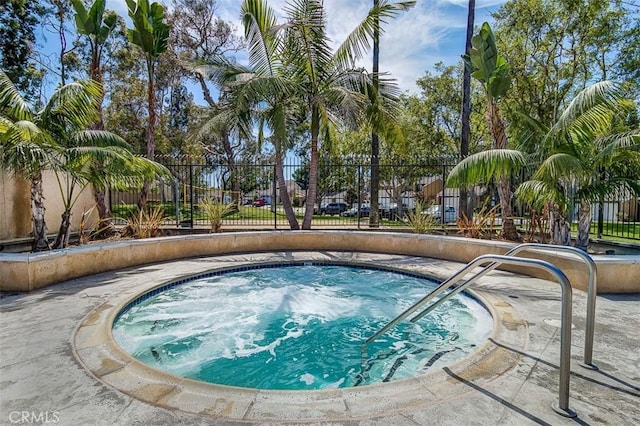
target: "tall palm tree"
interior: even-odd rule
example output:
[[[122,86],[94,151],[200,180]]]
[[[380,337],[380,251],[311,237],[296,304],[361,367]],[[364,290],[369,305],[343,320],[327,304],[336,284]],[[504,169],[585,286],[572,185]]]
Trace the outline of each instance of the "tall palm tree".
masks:
[[[105,13],[105,0],[97,0],[87,9],[81,0],[71,0],[75,13],[75,22],[78,33],[87,37],[90,49],[89,77],[99,84],[103,84],[102,61],[102,53],[109,36],[116,27],[117,17],[116,13]],[[115,228],[111,219],[111,211],[105,201],[106,189],[94,184],[92,188],[97,211],[102,224],[102,235],[109,235],[115,233]],[[98,116],[93,128],[97,130],[104,130],[104,125],[102,115],[102,98],[98,103]],[[103,167],[96,162],[95,166],[98,171]]]
[[[593,204],[613,193],[640,195],[640,129],[617,132],[612,129],[617,117],[621,116],[628,102],[624,101],[617,85],[610,81],[604,81],[586,88],[577,95],[562,113],[556,123],[550,129],[536,122],[536,126],[547,131],[540,145],[546,148],[551,154],[539,166],[532,179],[521,184],[516,192],[517,197],[539,208],[545,204],[550,211],[553,242],[566,244],[570,243],[568,214],[572,209],[572,204],[578,201],[578,234],[575,246],[584,250],[588,247]]]
[[[508,146],[505,124],[500,115],[498,103],[511,85],[510,67],[505,58],[498,54],[494,36],[489,24],[485,22],[477,35],[473,37],[471,42],[472,46],[469,53],[463,56],[465,64],[472,72],[472,77],[476,78],[482,85],[487,96],[488,108],[487,115],[493,140],[492,148],[496,150],[506,150]],[[502,237],[509,240],[518,240],[519,236],[515,227],[511,203],[512,193],[507,174],[498,174],[496,180],[502,214]]]
[[[372,7],[367,15],[336,50],[332,51],[326,31],[325,13],[322,1],[310,0],[297,0],[290,3],[285,9],[287,23],[284,27],[287,63],[293,67],[293,76],[299,89],[298,92],[308,108],[310,124],[310,155],[309,186],[302,229],[310,229],[317,189],[318,175],[318,149],[321,130],[324,138],[330,134],[329,128],[338,117],[351,122],[358,116],[358,112],[366,108],[374,88],[370,83],[371,79],[361,70],[355,69],[355,61],[361,58],[370,45],[369,39],[374,38],[376,31],[380,31],[380,20],[396,16],[399,12],[407,10],[414,5],[415,1],[391,3],[387,1],[380,1]]]
[[[218,67],[218,75],[223,83],[241,86],[243,95],[255,104],[266,103],[267,107],[262,110],[263,121],[269,125],[276,150],[277,173],[281,198],[292,229],[297,229],[297,221],[289,204],[281,164],[282,158],[290,145],[288,133],[293,115],[292,110],[299,111],[298,101],[308,118],[311,143],[309,187],[302,229],[310,229],[317,189],[318,167],[318,147],[320,136],[329,137],[329,128],[339,120],[355,121],[367,107],[371,99],[378,99],[378,94],[373,91],[370,77],[361,69],[356,69],[355,62],[369,47],[369,40],[377,27],[376,18],[389,18],[412,6],[414,1],[391,3],[382,0],[352,32],[341,46],[332,51],[326,32],[326,21],[322,2],[315,0],[298,0],[290,2],[285,8],[285,23],[278,26],[276,14],[265,0],[245,0],[242,7],[242,14],[250,57],[251,68],[244,68],[227,62],[226,67]],[[381,84],[381,92],[388,91],[392,84]],[[377,109],[386,112],[384,105],[380,104]]]
[[[144,53],[147,67],[148,79],[147,91],[149,120],[146,137],[146,154],[148,159],[153,160],[155,155],[155,140],[154,136],[156,125],[156,117],[155,70],[158,57],[167,50],[170,31],[170,26],[164,22],[164,9],[159,3],[155,2],[150,5],[148,0],[127,0],[128,13],[135,27],[127,30],[127,37],[130,42],[140,47]],[[138,204],[141,209],[145,206],[150,183],[145,181]]]
[[[278,32],[276,12],[263,0],[245,0],[241,7],[241,15],[245,32],[245,37],[249,51],[249,68],[220,57],[217,61],[197,67],[197,71],[212,78],[230,97],[229,107],[216,113],[200,132],[213,125],[219,126],[220,123],[230,124],[247,136],[250,132],[251,122],[258,123],[260,145],[264,139],[264,126],[268,128],[271,134],[270,139],[275,149],[276,174],[280,197],[287,219],[292,230],[300,229],[288,192],[284,176],[283,161],[286,150],[292,146],[287,130],[292,105],[296,104],[292,99],[295,90],[287,70],[282,61],[282,32]]]

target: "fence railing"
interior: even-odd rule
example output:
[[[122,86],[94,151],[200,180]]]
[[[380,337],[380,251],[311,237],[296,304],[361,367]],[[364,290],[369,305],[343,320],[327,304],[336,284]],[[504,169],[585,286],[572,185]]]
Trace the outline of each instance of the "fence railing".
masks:
[[[162,208],[164,212],[164,225],[185,228],[209,226],[209,221],[199,205],[207,198],[225,203],[238,201],[240,209],[225,216],[224,227],[250,229],[288,229],[289,225],[280,199],[275,167],[272,163],[232,165],[191,161],[187,158],[158,158],[171,171],[173,178],[155,182],[151,186],[147,199],[147,206]],[[313,229],[342,227],[349,228],[369,228],[371,166],[363,162],[345,160],[341,162],[320,161],[317,199],[307,201],[308,168],[304,162],[290,162],[283,167],[286,187],[296,215],[301,224],[307,202],[314,202]],[[454,188],[445,188],[444,183],[455,162],[434,160],[418,164],[380,164],[379,210],[380,227],[408,227],[407,216],[418,204],[437,206],[432,208],[439,226],[455,227],[461,192]],[[593,207],[592,236],[613,237],[640,241],[640,206],[636,197],[618,200],[609,200]],[[125,218],[136,209],[140,190],[133,187],[130,191],[110,191],[110,206],[115,218]],[[477,210],[499,204],[497,192],[492,186],[477,186],[468,191],[468,202]],[[513,207],[517,225],[523,230],[531,230],[531,213],[524,204],[514,201]]]

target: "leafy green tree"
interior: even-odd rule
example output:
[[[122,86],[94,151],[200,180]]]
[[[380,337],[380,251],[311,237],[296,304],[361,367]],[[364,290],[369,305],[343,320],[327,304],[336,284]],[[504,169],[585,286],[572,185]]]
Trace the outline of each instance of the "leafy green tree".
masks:
[[[168,21],[172,28],[169,47],[172,53],[177,59],[176,64],[184,75],[196,82],[202,91],[203,97],[208,106],[212,108],[216,107],[216,102],[204,74],[194,71],[193,67],[184,65],[189,64],[211,63],[219,57],[235,53],[243,47],[242,39],[235,35],[233,27],[218,16],[219,4],[216,0],[172,0],[173,12],[169,14]]]
[[[577,247],[586,250],[588,245],[593,203],[601,201],[609,194],[640,194],[640,128],[616,132],[616,123],[628,108],[636,106],[624,101],[617,85],[608,80],[590,86],[580,92],[560,115],[557,122],[549,128],[539,123],[535,123],[544,135],[539,145],[551,153],[539,166],[532,179],[521,184],[515,194],[541,211],[545,204],[550,212],[550,222],[552,229],[552,242],[564,244],[569,244],[569,214],[575,201],[579,202]]]
[[[127,0],[128,13],[133,22],[134,28],[128,30],[127,35],[129,42],[141,48],[145,56],[148,80],[147,92],[148,112],[148,123],[146,135],[146,154],[148,159],[153,160],[155,153],[155,130],[157,122],[156,111],[155,72],[157,60],[167,49],[170,32],[170,28],[165,22],[164,9],[159,3],[155,2],[150,5],[148,0]],[[145,181],[138,204],[140,208],[144,208],[150,184]]]
[[[5,72],[10,80],[13,81],[18,90],[23,93],[26,99],[35,100],[37,91],[41,83],[41,74],[34,59],[35,31],[36,26],[47,12],[46,8],[38,2],[23,0],[7,0],[0,3],[0,46],[0,66]]]
[[[637,67],[629,67],[638,56],[640,49],[640,14],[636,4],[618,0],[588,0],[584,1],[554,0],[510,0],[502,5],[493,15],[495,19],[494,27],[499,49],[510,60],[513,89],[506,97],[505,115],[510,123],[510,128],[516,131],[520,128],[526,129],[527,124],[520,114],[532,117],[548,126],[553,126],[559,114],[579,91],[595,81],[614,79],[627,85],[629,91],[637,97],[639,92]],[[528,152],[536,152],[536,146],[528,146]]]
[[[500,115],[498,103],[505,95],[511,84],[510,67],[504,56],[498,54],[494,36],[489,24],[485,22],[477,35],[472,38],[472,48],[469,54],[463,56],[466,66],[472,70],[471,76],[479,81],[482,85],[487,98],[488,108],[488,118],[490,130],[493,140],[492,148],[502,152],[494,152],[498,155],[505,155],[508,147],[507,135],[504,121]],[[502,222],[502,237],[509,240],[515,240],[519,238],[514,223],[511,203],[512,193],[509,181],[509,174],[503,170],[496,175],[497,188],[500,199]],[[466,161],[474,163],[485,158],[485,154],[474,157],[468,157],[455,168],[462,168],[467,166],[462,164]]]

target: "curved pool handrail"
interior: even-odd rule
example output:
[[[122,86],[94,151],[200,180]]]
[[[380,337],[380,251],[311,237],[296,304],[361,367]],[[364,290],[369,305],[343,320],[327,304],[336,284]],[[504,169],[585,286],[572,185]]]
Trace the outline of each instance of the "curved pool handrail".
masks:
[[[585,263],[588,269],[587,306],[585,336],[584,355],[583,362],[578,365],[589,369],[598,370],[597,366],[593,364],[592,359],[594,337],[595,313],[597,290],[597,267],[595,262],[589,254],[575,247],[553,245],[534,243],[525,243],[517,246],[506,252],[503,256],[513,256],[521,252],[536,249],[542,251],[565,251],[579,256]],[[461,291],[457,288],[447,294],[414,317],[410,321],[415,322],[430,312],[446,300]],[[484,270],[475,275],[471,279],[475,280],[487,274],[499,266],[499,263],[495,262],[486,266]],[[454,285],[455,281],[448,283],[448,286]]]
[[[365,341],[361,347],[362,375],[367,357],[367,345],[406,318],[438,294],[463,277],[471,270],[486,263],[491,262],[492,269],[501,264],[509,264],[519,266],[528,266],[545,270],[555,277],[561,287],[562,299],[560,332],[561,336],[560,349],[560,375],[558,404],[552,406],[557,413],[566,417],[575,417],[577,413],[569,408],[569,395],[571,348],[572,290],[569,280],[559,268],[546,261],[528,258],[519,258],[502,255],[483,255],[474,259],[458,272],[446,280],[430,293],[402,313]],[[484,270],[476,274],[453,290],[457,293],[472,284],[476,279],[484,274]],[[493,266],[493,262],[498,264]]]
[[[579,248],[568,246],[552,245],[536,243],[525,243],[519,245],[508,251],[505,255],[514,255],[520,252],[532,249],[547,251],[565,251],[576,255],[582,259],[586,265],[588,270],[587,301],[586,323],[585,330],[585,340],[583,362],[578,364],[583,367],[594,370],[598,370],[597,366],[593,364],[592,359],[595,325],[596,300],[597,294],[597,265],[591,256],[587,253]]]

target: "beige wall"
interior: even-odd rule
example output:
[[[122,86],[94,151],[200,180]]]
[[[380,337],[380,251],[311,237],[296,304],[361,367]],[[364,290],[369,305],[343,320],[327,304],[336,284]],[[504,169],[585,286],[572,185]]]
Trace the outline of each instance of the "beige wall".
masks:
[[[28,181],[16,178],[10,178],[6,172],[0,170],[0,240],[10,239],[28,236],[32,229],[30,209],[30,186]]]
[[[43,253],[0,254],[0,289],[7,291],[29,291],[74,278],[154,262],[161,262],[191,257],[236,253],[300,250],[311,251],[362,251],[438,258],[466,263],[483,254],[502,254],[515,245],[504,242],[429,235],[375,232],[337,231],[270,231],[241,233],[209,234],[158,238],[143,240],[124,240],[119,242],[89,245],[69,250],[59,250]],[[598,293],[640,293],[640,256],[594,256],[597,266],[597,281]],[[586,290],[587,285],[587,271],[584,263],[574,256],[561,253],[546,253],[530,252],[529,256],[549,261],[561,268],[576,289]],[[507,269],[543,278],[550,279],[548,273],[543,270],[502,265]]]
[[[20,238],[27,238],[31,236],[32,229],[30,203],[30,181],[9,177],[4,171],[0,171],[0,240],[6,240]],[[49,234],[57,233],[61,220],[61,215],[63,211],[63,203],[55,176],[52,172],[47,172],[43,177],[43,188],[46,212],[45,218]],[[79,225],[83,211],[90,209],[94,205],[92,191],[88,187],[81,194],[72,211],[72,232],[78,230]],[[95,212],[92,221],[96,217]]]

